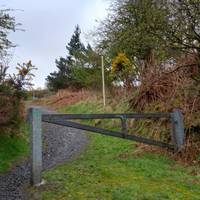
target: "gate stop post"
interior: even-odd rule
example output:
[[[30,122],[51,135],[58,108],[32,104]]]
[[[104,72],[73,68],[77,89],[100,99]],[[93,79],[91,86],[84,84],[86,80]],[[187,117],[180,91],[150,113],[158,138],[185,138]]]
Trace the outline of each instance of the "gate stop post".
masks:
[[[180,109],[174,109],[172,115],[171,114],[172,121],[173,135],[173,139],[176,147],[176,151],[181,151],[182,147],[183,148],[185,140],[184,126],[183,117],[182,113]]]
[[[31,184],[34,186],[38,186],[41,184],[42,180],[41,181],[42,165],[42,135],[41,116],[41,109],[38,107],[33,107],[28,109],[28,119],[30,126],[30,136],[31,154],[30,156],[31,160]]]

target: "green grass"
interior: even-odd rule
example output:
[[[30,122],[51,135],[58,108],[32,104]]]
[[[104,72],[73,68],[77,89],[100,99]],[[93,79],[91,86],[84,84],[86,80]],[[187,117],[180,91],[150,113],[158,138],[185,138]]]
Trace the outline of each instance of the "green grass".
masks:
[[[48,182],[39,189],[34,189],[32,192],[32,199],[35,196],[44,200],[112,200],[164,200],[168,199],[173,200],[200,200],[200,184],[199,177],[191,175],[188,169],[181,166],[166,156],[162,155],[145,152],[138,154],[134,143],[126,140],[95,134],[89,134],[90,142],[88,147],[84,153],[77,159],[62,165],[54,169],[44,173],[44,179]],[[63,111],[69,113],[90,113],[102,111],[100,103],[96,102],[80,102],[80,103],[70,106],[62,110]],[[112,123],[108,122],[106,126],[110,127]],[[115,111],[121,110],[118,106]],[[91,124],[91,121],[86,122]]]
[[[21,158],[23,156],[27,155],[28,151],[28,143],[26,137],[27,139],[26,133],[27,135],[27,129],[26,125],[23,125],[21,128],[21,132],[19,135],[19,136],[14,137],[4,136],[0,136],[0,173],[2,173],[10,169],[10,168],[13,164],[15,162]]]

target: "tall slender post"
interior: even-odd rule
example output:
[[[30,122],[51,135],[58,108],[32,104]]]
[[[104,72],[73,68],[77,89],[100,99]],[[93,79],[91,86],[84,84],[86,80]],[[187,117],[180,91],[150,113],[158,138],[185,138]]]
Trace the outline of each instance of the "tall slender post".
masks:
[[[105,89],[105,78],[104,65],[104,58],[105,57],[101,56],[102,68],[102,86],[103,98],[103,102],[104,108],[106,106],[106,102]]]
[[[30,124],[31,138],[30,142],[31,146],[31,184],[35,186],[39,186],[41,183],[42,164],[42,137],[41,132],[42,134],[41,121],[41,109],[38,107],[33,107],[28,110],[28,119]]]

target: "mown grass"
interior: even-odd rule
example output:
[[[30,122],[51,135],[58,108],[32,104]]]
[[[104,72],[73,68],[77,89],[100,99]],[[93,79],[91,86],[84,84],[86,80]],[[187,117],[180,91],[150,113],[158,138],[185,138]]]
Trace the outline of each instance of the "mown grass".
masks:
[[[4,135],[6,134],[2,135],[0,133],[0,173],[2,173],[10,169],[10,168],[13,164],[15,162],[20,159],[20,157],[27,155],[28,151],[27,131],[28,129],[25,124],[23,125],[22,125],[20,133],[16,136],[12,137]]]
[[[44,173],[44,178],[47,183],[39,189],[33,189],[32,198],[36,195],[36,199],[53,200],[112,200],[164,200],[168,199],[173,200],[200,200],[200,184],[199,177],[191,175],[188,169],[181,166],[166,156],[145,152],[138,154],[138,150],[134,143],[129,141],[121,139],[89,133],[90,142],[85,152],[77,159]],[[103,111],[101,104],[97,101],[91,101],[81,102],[63,109],[62,111],[68,113],[90,113]],[[123,106],[113,107],[114,112],[124,108]],[[107,122],[106,126],[111,127],[111,122]],[[86,122],[91,124],[91,121]]]

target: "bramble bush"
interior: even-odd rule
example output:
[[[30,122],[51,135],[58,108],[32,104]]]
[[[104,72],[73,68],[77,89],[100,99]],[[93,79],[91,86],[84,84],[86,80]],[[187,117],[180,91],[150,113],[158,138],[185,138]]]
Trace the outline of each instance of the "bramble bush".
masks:
[[[199,135],[200,127],[200,116],[199,112],[200,108],[200,86],[197,81],[197,80],[192,77],[196,77],[199,73],[198,66],[194,59],[193,61],[191,54],[190,56],[185,55],[183,59],[182,56],[174,67],[160,69],[160,68],[156,66],[152,66],[147,70],[146,68],[145,73],[141,73],[141,84],[137,87],[135,87],[130,103],[131,109],[138,112],[171,112],[175,108],[180,108],[184,116],[184,122],[186,137],[186,143],[185,147],[179,156],[182,160],[192,162],[199,162],[198,158],[200,154],[200,139]],[[160,129],[166,124],[165,121],[161,121],[161,122],[158,126],[159,128],[158,133],[163,135],[163,136],[167,142],[168,133],[166,134]],[[156,127],[156,123],[148,124],[144,126],[148,128],[148,133]]]

